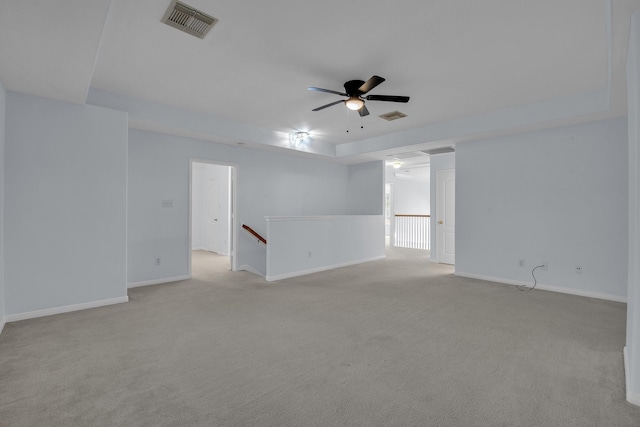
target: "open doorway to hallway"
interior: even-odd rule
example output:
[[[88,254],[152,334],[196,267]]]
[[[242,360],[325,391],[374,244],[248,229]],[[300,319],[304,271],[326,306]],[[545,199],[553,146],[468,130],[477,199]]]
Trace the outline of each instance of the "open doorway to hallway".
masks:
[[[428,160],[423,157],[421,162],[412,164],[403,164],[397,167],[400,162],[395,162],[387,165],[386,171],[385,200],[385,230],[387,246],[402,248],[416,249],[426,251],[430,251],[430,166]]]
[[[201,160],[191,160],[190,185],[190,275],[199,274],[214,267],[219,271],[222,265],[227,270],[235,270],[235,244],[236,240],[235,231],[235,182],[236,168],[232,165],[222,164]]]

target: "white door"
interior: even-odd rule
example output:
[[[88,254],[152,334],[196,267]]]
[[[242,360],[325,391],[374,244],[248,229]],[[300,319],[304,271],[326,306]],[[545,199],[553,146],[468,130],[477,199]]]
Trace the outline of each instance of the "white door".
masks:
[[[455,264],[455,171],[451,169],[436,172],[436,249],[438,262],[448,264]]]
[[[220,190],[220,183],[218,178],[212,178],[207,181],[206,195],[207,215],[206,240],[206,250],[223,254],[224,250],[220,250],[221,242],[223,239],[220,228],[220,216],[223,212],[220,212],[220,199],[221,195]]]

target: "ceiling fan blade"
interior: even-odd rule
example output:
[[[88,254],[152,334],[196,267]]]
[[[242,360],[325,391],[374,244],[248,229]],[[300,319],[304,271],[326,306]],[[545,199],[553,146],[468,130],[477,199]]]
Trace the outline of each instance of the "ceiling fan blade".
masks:
[[[367,105],[363,105],[360,110],[358,110],[359,115],[362,117],[369,115],[369,112],[366,106]]]
[[[379,76],[374,75],[367,81],[361,86],[359,87],[358,91],[362,94],[364,94],[368,92],[380,84],[385,81],[385,79]]]
[[[379,95],[369,95],[364,99],[368,100],[377,101],[384,101],[397,102],[406,103],[409,101],[410,97],[406,96],[401,96]]]
[[[317,111],[336,105],[340,103],[344,103],[346,101],[342,100],[338,100],[338,101],[333,102],[314,109],[311,111]]]
[[[331,90],[321,88],[313,87],[308,87],[307,89],[309,90],[323,92],[330,93],[343,96],[349,96],[345,93],[339,92]]]

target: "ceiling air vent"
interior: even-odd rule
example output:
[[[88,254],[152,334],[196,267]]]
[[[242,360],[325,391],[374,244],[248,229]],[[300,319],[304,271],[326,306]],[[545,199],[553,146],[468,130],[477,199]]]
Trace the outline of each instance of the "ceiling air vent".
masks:
[[[405,152],[392,154],[388,154],[387,157],[390,157],[394,159],[400,160],[426,156],[427,154],[421,151],[412,151],[410,152]]]
[[[455,152],[455,149],[451,147],[442,147],[444,148],[440,148],[428,150],[422,150],[422,152],[428,155],[434,155],[448,153]]]
[[[407,115],[401,112],[397,111],[394,111],[378,116],[388,121],[391,121],[403,118],[407,116]]]
[[[162,20],[166,24],[202,39],[219,20],[176,0],[173,0],[163,17]]]

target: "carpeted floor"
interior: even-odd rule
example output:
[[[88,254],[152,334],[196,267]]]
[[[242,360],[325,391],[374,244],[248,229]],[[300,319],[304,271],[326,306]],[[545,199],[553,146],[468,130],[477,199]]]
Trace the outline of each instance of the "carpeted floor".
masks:
[[[246,272],[229,273],[227,258],[196,252],[193,280],[129,290],[130,303],[7,324],[0,338],[0,426],[508,426],[640,426],[640,409],[625,403],[622,351],[625,334],[625,304],[541,291],[523,293],[510,286],[452,276],[452,267],[428,263],[425,251],[393,249],[384,260],[272,283]]]

